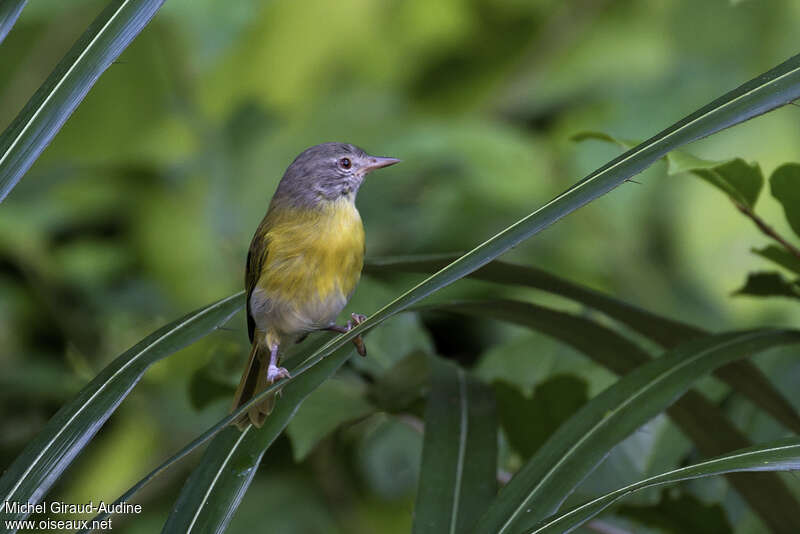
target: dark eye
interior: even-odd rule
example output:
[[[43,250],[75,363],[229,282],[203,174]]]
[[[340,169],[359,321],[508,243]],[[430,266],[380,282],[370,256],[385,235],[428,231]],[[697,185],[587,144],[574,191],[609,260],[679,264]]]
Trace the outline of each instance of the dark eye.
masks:
[[[352,163],[350,159],[345,157],[339,160],[339,165],[344,169],[350,169],[352,165]]]

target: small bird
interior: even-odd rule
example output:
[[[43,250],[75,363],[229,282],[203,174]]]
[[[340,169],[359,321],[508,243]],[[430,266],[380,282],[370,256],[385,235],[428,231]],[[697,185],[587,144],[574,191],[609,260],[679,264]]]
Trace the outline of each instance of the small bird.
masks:
[[[360,278],[365,250],[364,231],[361,218],[355,204],[356,195],[366,175],[370,172],[400,162],[395,158],[371,156],[357,146],[344,143],[324,143],[306,149],[289,166],[278,185],[265,216],[256,230],[248,252],[245,277],[247,324],[251,351],[233,402],[233,411],[275,382],[291,375],[279,363],[282,349],[292,343],[302,341],[309,332],[320,330],[346,332],[366,318],[362,314],[351,314],[352,320],[343,326],[335,325],[334,320],[348,302]],[[236,424],[241,430],[250,422],[259,428],[272,409],[275,396],[271,395],[254,406]],[[361,337],[353,340],[360,354],[367,354]]]

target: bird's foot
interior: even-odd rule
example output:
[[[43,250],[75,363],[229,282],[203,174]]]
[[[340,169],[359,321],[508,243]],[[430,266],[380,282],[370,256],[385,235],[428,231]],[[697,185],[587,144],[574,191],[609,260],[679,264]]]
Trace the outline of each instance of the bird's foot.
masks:
[[[355,327],[363,322],[368,318],[364,314],[352,313],[351,316],[351,320],[349,321],[343,326],[332,324],[325,329],[328,330],[340,333],[347,333]],[[359,335],[352,340],[359,355],[365,358],[367,351],[362,336]]]
[[[289,371],[285,368],[269,364],[267,371],[267,379],[270,383],[274,383],[283,378],[291,378]]]

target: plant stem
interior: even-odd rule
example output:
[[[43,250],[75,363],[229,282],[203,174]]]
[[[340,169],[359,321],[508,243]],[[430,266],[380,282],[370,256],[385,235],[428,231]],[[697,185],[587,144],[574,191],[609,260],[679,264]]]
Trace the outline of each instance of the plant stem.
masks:
[[[800,258],[800,250],[779,234],[760,217],[752,211],[752,209],[737,202],[733,203],[739,211],[752,220],[755,225],[767,236],[773,239],[783,246],[787,251],[798,258]]]

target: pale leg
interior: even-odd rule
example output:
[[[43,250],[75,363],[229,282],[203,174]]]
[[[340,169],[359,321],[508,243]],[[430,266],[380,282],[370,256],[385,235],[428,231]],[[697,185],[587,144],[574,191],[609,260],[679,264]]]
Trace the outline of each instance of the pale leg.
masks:
[[[267,372],[267,379],[271,384],[282,378],[291,378],[290,374],[287,369],[278,366],[278,345],[276,343],[270,347],[270,360]]]

